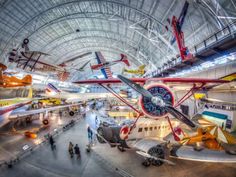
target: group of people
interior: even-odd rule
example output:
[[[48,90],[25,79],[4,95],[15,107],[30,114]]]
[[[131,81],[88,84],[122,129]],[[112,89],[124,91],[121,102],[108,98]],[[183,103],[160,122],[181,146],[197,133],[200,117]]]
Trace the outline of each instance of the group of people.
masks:
[[[79,159],[81,155],[80,154],[80,149],[77,143],[75,146],[74,146],[72,142],[69,142],[68,152],[69,152],[71,158],[73,158],[74,154],[78,157],[76,158]]]
[[[73,158],[74,154],[76,154],[77,158],[78,159],[79,159],[81,155],[80,154],[80,149],[77,143],[75,146],[74,146],[72,142],[69,142],[68,152],[69,152],[71,158]],[[49,134],[49,142],[51,146],[52,151],[53,150],[56,150],[56,147],[55,142],[53,136]]]

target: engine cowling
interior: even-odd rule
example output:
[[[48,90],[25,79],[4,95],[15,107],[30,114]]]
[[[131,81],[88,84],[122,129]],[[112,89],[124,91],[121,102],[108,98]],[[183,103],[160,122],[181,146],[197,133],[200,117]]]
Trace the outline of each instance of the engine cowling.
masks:
[[[145,115],[151,118],[156,119],[157,119],[166,115],[167,113],[165,107],[163,107],[156,105],[152,102],[150,98],[145,97],[141,96],[139,100],[139,102],[141,109]],[[145,88],[154,96],[156,96],[160,98],[166,103],[171,104],[173,107],[174,103],[174,96],[170,90],[166,85],[160,84],[153,84],[149,85]]]

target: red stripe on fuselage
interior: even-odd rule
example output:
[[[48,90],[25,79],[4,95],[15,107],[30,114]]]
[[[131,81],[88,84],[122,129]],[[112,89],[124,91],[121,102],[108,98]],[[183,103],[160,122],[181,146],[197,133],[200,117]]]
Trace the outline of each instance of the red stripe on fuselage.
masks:
[[[28,101],[30,102],[16,104],[8,107],[8,108],[1,110],[0,111],[0,116],[6,113],[19,108],[31,103],[33,101]]]

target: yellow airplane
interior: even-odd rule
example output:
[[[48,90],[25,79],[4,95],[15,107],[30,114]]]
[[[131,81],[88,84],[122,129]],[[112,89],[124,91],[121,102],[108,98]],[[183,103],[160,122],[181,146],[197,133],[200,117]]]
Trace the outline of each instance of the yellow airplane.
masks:
[[[141,75],[145,74],[145,70],[144,69],[146,65],[142,65],[137,68],[139,69],[133,70],[125,69],[124,67],[123,71],[124,72],[132,74],[137,74]]]
[[[38,103],[41,104],[43,105],[41,106],[50,106],[61,105],[62,103],[61,99],[57,98],[46,98],[38,100]]]
[[[48,112],[65,108],[70,108],[79,104],[70,104],[60,105],[44,108],[28,110],[29,107],[34,100],[38,100],[38,98],[32,98],[32,88],[29,89],[28,97],[24,98],[20,98],[2,99],[0,101],[0,127],[4,126],[6,124],[11,121],[22,120],[26,120],[26,118],[32,119],[31,118],[31,116],[37,114],[43,113],[45,115],[42,121],[42,122],[44,126],[48,126],[49,125],[49,121]],[[34,129],[35,130],[29,130],[24,132],[24,136],[31,138],[36,138],[36,132],[38,132]],[[18,131],[14,131],[11,133],[16,134],[22,134],[22,132]],[[73,112],[72,110],[69,112]]]
[[[24,86],[28,86],[32,84],[32,76],[30,75],[26,75],[24,78],[20,79],[16,77],[12,76],[9,76],[5,74],[3,74],[3,70],[4,72],[7,68],[4,64],[0,63],[0,87],[6,88],[7,87],[11,88],[14,87]]]

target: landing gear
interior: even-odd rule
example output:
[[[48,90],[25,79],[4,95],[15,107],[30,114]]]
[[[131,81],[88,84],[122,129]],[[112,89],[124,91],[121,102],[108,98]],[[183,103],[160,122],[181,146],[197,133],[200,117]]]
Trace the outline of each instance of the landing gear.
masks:
[[[118,145],[117,147],[121,152],[125,152],[125,150],[123,146],[122,145]]]
[[[43,125],[48,125],[49,124],[49,120],[47,119],[45,119],[42,121]]]
[[[69,115],[72,116],[74,116],[75,113],[73,111],[69,111]]]
[[[148,159],[143,162],[142,163],[143,166],[148,167],[152,164],[150,163],[149,159]]]
[[[153,158],[148,158],[141,164],[144,165],[146,167],[151,166],[149,165],[160,166],[164,163],[162,160],[157,160],[160,159],[164,159],[165,158],[164,147],[162,145],[158,145],[156,146],[155,146],[149,149],[148,154],[149,154],[154,157],[159,158],[157,159]]]

